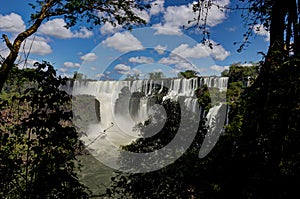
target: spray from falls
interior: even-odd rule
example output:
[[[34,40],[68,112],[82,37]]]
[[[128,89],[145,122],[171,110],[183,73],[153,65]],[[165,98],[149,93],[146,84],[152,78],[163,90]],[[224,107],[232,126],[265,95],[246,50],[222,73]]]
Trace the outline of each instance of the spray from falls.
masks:
[[[195,89],[207,84],[208,88],[217,89],[220,91],[226,91],[228,78],[224,77],[197,77],[199,78],[182,79],[172,79],[150,80],[146,79],[130,81],[74,81],[71,87],[65,89],[71,91],[73,96],[87,95],[92,96],[99,102],[100,111],[95,111],[99,113],[100,122],[90,123],[87,129],[86,136],[82,136],[83,142],[91,148],[94,156],[107,156],[105,162],[109,162],[109,167],[118,168],[115,161],[120,153],[119,146],[128,144],[141,136],[134,128],[137,124],[142,123],[148,119],[155,110],[164,108],[156,103],[155,96],[160,96],[162,101],[169,99],[175,101],[181,100],[188,110],[194,112],[201,111],[195,93]],[[222,103],[212,107],[207,115],[208,123],[210,126],[213,120],[219,113],[222,108]],[[106,130],[103,139],[93,140]],[[79,115],[85,110],[81,109],[76,109],[75,115]],[[159,132],[160,129],[153,129],[153,131]],[[165,121],[160,121],[163,125]]]

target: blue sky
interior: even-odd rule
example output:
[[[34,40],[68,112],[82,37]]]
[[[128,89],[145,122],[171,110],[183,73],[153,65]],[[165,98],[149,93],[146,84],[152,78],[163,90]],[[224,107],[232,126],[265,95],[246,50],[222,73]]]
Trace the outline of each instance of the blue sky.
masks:
[[[134,28],[131,32],[124,30],[118,26],[114,28],[108,24],[97,26],[92,30],[87,30],[88,24],[83,24],[68,29],[64,29],[65,21],[61,18],[54,18],[44,22],[37,33],[26,41],[18,59],[19,67],[24,67],[25,54],[30,52],[26,67],[30,67],[35,61],[46,60],[53,64],[60,75],[72,76],[75,71],[86,74],[89,78],[102,79],[119,79],[137,73],[141,74],[141,77],[147,77],[147,73],[161,71],[167,76],[177,76],[178,72],[190,69],[198,71],[202,75],[217,75],[231,64],[239,62],[246,63],[260,61],[262,57],[257,52],[266,52],[268,46],[269,33],[264,30],[257,31],[254,26],[254,35],[250,38],[251,44],[240,53],[236,52],[239,46],[233,42],[242,42],[246,28],[238,11],[222,12],[213,5],[208,18],[208,27],[211,34],[211,43],[216,44],[212,50],[207,46],[200,43],[202,36],[196,29],[183,30],[182,25],[189,26],[188,21],[194,17],[191,7],[193,1],[183,0],[153,0],[155,6],[146,12],[135,12],[149,23],[145,26]],[[29,18],[33,11],[28,4],[35,1],[3,0],[0,9],[0,33],[8,35],[11,40],[20,32],[30,25]],[[215,0],[218,4],[234,7],[238,0]],[[0,54],[5,57],[8,51],[2,40],[0,46]]]

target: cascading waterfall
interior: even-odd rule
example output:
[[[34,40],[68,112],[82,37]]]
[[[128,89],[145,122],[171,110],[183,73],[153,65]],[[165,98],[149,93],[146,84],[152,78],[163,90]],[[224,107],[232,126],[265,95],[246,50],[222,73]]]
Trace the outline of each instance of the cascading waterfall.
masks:
[[[95,151],[110,150],[106,147],[105,149],[105,142],[109,141],[116,146],[124,145],[139,137],[139,132],[133,131],[133,127],[140,122],[147,120],[154,104],[151,101],[151,96],[164,93],[163,101],[167,99],[176,100],[183,99],[184,104],[189,110],[194,112],[199,107],[194,92],[196,89],[206,84],[210,88],[217,88],[221,91],[226,91],[228,78],[226,77],[197,77],[199,78],[181,79],[173,79],[151,80],[146,79],[130,81],[75,81],[64,90],[71,92],[73,96],[88,95],[92,96],[100,102],[100,123],[90,124],[88,132],[86,132],[86,136],[82,136],[82,140],[86,143],[88,143],[102,132],[109,128],[107,135],[105,138],[93,143],[91,146]],[[211,119],[217,115],[221,105],[213,107],[207,115],[208,120],[208,124],[211,124]],[[111,149],[110,153],[113,156],[120,153],[114,149]],[[83,110],[79,110],[78,115]]]

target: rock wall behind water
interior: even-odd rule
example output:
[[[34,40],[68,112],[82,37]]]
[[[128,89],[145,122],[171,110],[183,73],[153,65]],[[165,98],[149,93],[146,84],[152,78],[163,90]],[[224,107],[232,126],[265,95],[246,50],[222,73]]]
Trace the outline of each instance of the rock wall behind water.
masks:
[[[226,91],[228,78],[226,77],[197,77],[199,78],[182,79],[173,79],[151,80],[147,79],[131,81],[79,81],[69,82],[65,89],[74,96],[83,95],[89,95],[94,96],[99,103],[97,107],[100,107],[100,111],[95,111],[101,115],[96,117],[101,119],[102,130],[109,127],[113,123],[119,123],[124,131],[132,131],[132,127],[138,123],[145,121],[148,117],[149,112],[151,108],[156,102],[151,101],[151,96],[158,95],[163,96],[163,100],[169,99],[174,100],[184,100],[184,104],[189,110],[194,111],[199,107],[194,92],[198,88],[206,84],[210,88],[217,88],[221,91]]]
[[[124,81],[78,81],[68,82],[68,85],[63,88],[74,96],[73,108],[75,125],[84,131],[81,139],[93,155],[103,163],[112,168],[119,169],[118,160],[120,153],[120,146],[129,144],[141,136],[138,132],[132,129],[139,123],[147,120],[154,110],[160,109],[159,113],[164,117],[164,108],[157,102],[169,99],[180,102],[180,108],[185,110],[194,112],[196,114],[200,113],[198,119],[202,114],[196,98],[194,91],[201,86],[206,85],[213,90],[219,89],[221,91],[226,91],[227,87],[227,77],[198,77],[200,78],[182,79],[146,80]],[[207,115],[208,125],[213,125],[204,141],[205,148],[200,151],[199,156],[204,157],[211,149],[214,145],[221,132],[223,123],[225,122],[224,114],[220,114],[220,110],[225,110],[223,104],[219,104],[211,108]],[[93,112],[95,119],[86,119],[86,117],[81,117],[87,112],[92,112],[86,107],[90,104],[94,105],[97,110]],[[156,134],[161,129],[150,129]],[[84,123],[81,122],[82,118],[89,120]],[[160,121],[160,124],[164,125],[164,121]],[[198,129],[195,125],[192,129]],[[189,121],[188,117],[183,119]],[[195,121],[196,125],[200,124]]]

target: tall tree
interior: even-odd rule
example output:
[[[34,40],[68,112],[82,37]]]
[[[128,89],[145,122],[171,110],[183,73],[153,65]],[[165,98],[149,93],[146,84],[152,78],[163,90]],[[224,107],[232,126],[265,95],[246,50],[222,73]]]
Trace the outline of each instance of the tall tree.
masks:
[[[36,0],[36,4],[29,4],[37,11],[31,15],[32,25],[18,35],[13,42],[10,41],[7,35],[3,34],[2,36],[9,50],[9,55],[2,61],[0,69],[0,91],[1,91],[10,71],[11,71],[14,64],[18,56],[21,45],[25,40],[36,32],[44,20],[60,16],[65,18],[68,28],[75,25],[78,21],[83,20],[91,23],[95,25],[99,25],[105,22],[108,22],[114,25],[117,24],[123,25],[130,28],[132,24],[146,23],[144,20],[137,16],[136,9],[140,10],[149,7],[148,4],[140,0],[126,0],[122,1],[114,0],[107,0],[103,1],[95,0],[65,0],[67,1],[59,0]]]
[[[1,96],[0,105],[0,112],[2,116],[0,120],[0,198],[88,198],[88,192],[85,186],[79,182],[76,172],[77,168],[75,155],[78,150],[78,134],[75,127],[72,123],[72,113],[69,109],[71,98],[66,92],[61,90],[60,86],[66,84],[67,78],[56,77],[56,72],[53,67],[48,63],[35,63],[36,69],[29,69],[19,70],[15,67],[9,77],[8,81],[11,87],[6,98]],[[20,81],[14,81],[17,75]]]
[[[202,165],[208,168],[213,168],[213,172],[218,173],[219,178],[214,179],[210,175],[209,180],[213,179],[223,197],[240,198],[288,198],[297,193],[297,184],[299,184],[300,168],[299,157],[300,149],[296,147],[300,140],[299,112],[300,102],[300,72],[299,33],[300,5],[299,0],[290,0],[286,1],[280,0],[239,0],[247,5],[241,9],[246,10],[245,20],[249,28],[245,35],[245,43],[241,44],[242,49],[253,33],[255,27],[263,28],[270,32],[270,42],[269,49],[259,67],[259,74],[252,86],[245,91],[237,103],[230,127],[218,143],[222,143],[210,154],[217,160],[211,159],[208,164]],[[198,21],[203,23],[201,27],[207,37],[204,39],[209,39],[209,34],[205,26],[207,15],[203,14],[212,6],[217,6],[218,2],[213,0],[200,0],[194,7],[194,11],[199,13]],[[218,159],[225,157],[228,161],[224,161],[220,169]]]

